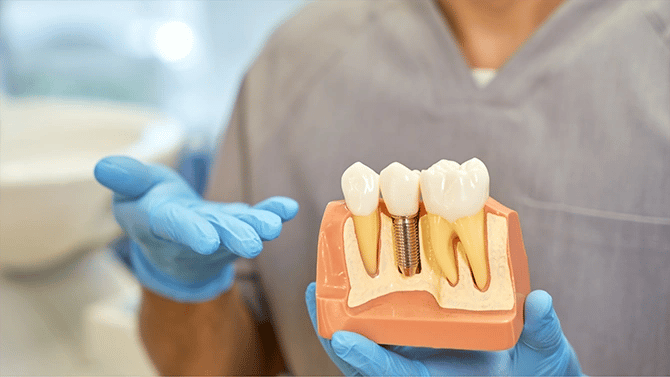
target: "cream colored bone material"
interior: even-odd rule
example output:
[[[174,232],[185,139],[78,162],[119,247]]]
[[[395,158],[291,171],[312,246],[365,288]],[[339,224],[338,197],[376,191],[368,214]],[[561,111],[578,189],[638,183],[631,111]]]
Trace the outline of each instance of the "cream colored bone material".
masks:
[[[344,250],[347,269],[351,287],[348,297],[348,306],[353,308],[392,292],[409,291],[426,291],[433,295],[441,308],[484,311],[513,309],[514,303],[514,295],[507,252],[507,222],[504,218],[487,212],[486,217],[489,264],[491,268],[490,275],[491,280],[487,290],[483,292],[476,287],[467,264],[461,252],[457,254],[458,272],[458,284],[451,286],[434,267],[434,257],[426,254],[425,248],[421,246],[421,273],[407,278],[398,272],[393,256],[392,221],[386,214],[381,214],[381,225],[379,271],[377,276],[371,277],[366,272],[359,252],[352,219],[347,219],[344,228]],[[427,218],[423,216],[420,223],[420,233],[425,230]]]

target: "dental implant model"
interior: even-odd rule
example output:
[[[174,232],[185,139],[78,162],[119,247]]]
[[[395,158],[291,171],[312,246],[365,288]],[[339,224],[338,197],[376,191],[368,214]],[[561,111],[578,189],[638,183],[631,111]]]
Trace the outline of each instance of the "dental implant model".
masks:
[[[341,183],[345,200],[332,202],[326,207],[319,236],[316,281],[318,333],[327,339],[337,330],[355,331],[380,344],[476,350],[499,350],[511,348],[518,341],[523,325],[524,300],[530,289],[528,266],[517,213],[489,197],[489,173],[483,162],[474,158],[462,164],[442,159],[422,172],[413,171],[395,161],[378,174],[358,161],[344,172]]]
[[[356,162],[347,169],[342,175],[341,184],[347,207],[351,211],[359,249],[366,271],[370,276],[374,276],[377,272],[378,246],[380,219],[378,208],[379,200],[379,175],[371,169],[360,162]]]
[[[409,277],[416,273],[420,262],[419,250],[420,246],[419,241],[419,174],[409,169],[398,162],[394,162],[380,172],[380,178],[381,192],[388,210],[392,217],[394,247],[397,265],[403,275]]]

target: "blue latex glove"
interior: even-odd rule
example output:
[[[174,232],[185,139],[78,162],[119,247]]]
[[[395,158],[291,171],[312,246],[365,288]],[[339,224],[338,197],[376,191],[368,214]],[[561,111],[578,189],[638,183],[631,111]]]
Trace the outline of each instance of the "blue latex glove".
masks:
[[[147,166],[129,157],[116,156],[103,159],[96,165],[94,175],[99,182],[114,191],[113,209],[116,220],[133,241],[130,256],[133,270],[141,284],[157,293],[181,302],[197,302],[210,300],[229,289],[234,280],[234,268],[232,262],[238,257],[253,258],[260,253],[263,241],[274,239],[280,234],[283,222],[291,219],[297,214],[298,206],[294,200],[282,197],[272,197],[252,207],[241,203],[225,204],[204,201],[177,173],[166,167],[158,165]]]
[[[539,290],[531,292],[527,297],[525,308],[525,325],[519,340],[515,347],[505,351],[489,352],[391,346],[381,346],[361,335],[345,331],[339,331],[334,334],[332,340],[325,339],[317,335],[327,353],[345,375],[392,375],[415,376],[458,375],[581,375],[581,369],[574,351],[562,332],[559,321],[553,308],[551,295],[544,291]],[[306,291],[307,306],[312,323],[317,332],[315,290],[316,284],[311,282]]]

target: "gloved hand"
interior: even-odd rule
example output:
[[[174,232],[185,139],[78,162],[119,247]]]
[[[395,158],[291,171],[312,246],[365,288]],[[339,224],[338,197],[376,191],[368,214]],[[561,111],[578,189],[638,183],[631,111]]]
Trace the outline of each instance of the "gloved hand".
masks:
[[[325,339],[317,335],[327,353],[345,375],[397,375],[410,376],[459,375],[581,375],[581,369],[575,353],[562,332],[559,321],[553,308],[551,296],[544,291],[538,290],[530,293],[526,298],[525,311],[525,325],[519,340],[515,347],[504,351],[489,352],[391,346],[381,346],[361,335],[345,331],[339,331],[334,334],[332,340]],[[317,331],[315,291],[316,284],[311,282],[306,291],[307,306],[315,331]]]
[[[238,257],[253,258],[260,253],[263,241],[274,239],[280,234],[283,222],[291,219],[297,214],[298,206],[294,200],[283,197],[272,197],[252,207],[241,203],[225,204],[204,201],[176,172],[164,166],[156,165],[147,166],[129,157],[116,156],[102,159],[96,166],[94,172],[96,178],[100,183],[114,191],[113,207],[116,220],[133,241],[130,255],[133,271],[142,285],[166,297],[183,302],[196,302],[210,300],[229,289],[233,282],[234,268],[231,263]]]

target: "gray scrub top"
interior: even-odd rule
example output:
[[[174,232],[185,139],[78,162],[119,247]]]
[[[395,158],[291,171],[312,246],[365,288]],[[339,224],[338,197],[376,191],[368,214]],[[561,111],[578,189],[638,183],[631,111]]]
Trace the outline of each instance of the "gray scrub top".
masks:
[[[489,167],[492,197],[519,212],[530,268],[532,288],[549,291],[566,335],[579,356],[585,374],[670,374],[670,1],[567,1],[559,8],[482,89],[477,86],[437,5],[427,1],[318,2],[308,5],[275,32],[245,78],[212,174],[208,197],[212,200],[257,202],[271,195],[293,196],[302,206],[297,218],[285,225],[281,238],[267,243],[263,252],[254,262],[284,352],[292,373],[317,375],[339,373],[321,348],[310,323],[304,301],[304,289],[315,277],[317,237],[322,213],[328,201],[341,199],[340,178],[345,168],[359,160],[378,172],[394,160],[414,169],[424,169],[443,158],[462,162],[476,155]]]

